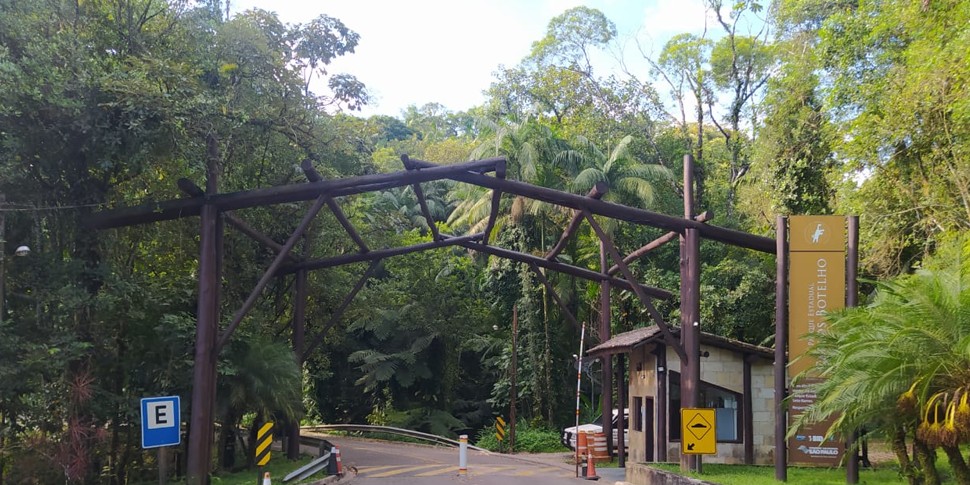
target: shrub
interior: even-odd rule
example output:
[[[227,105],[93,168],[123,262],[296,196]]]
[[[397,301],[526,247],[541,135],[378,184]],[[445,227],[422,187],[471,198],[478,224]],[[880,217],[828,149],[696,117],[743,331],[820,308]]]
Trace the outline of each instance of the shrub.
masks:
[[[569,451],[560,443],[558,431],[545,428],[528,426],[523,422],[518,425],[516,431],[516,452],[545,453]],[[474,445],[490,451],[504,452],[508,451],[508,435],[505,441],[499,442],[495,436],[495,429],[491,426],[478,431]]]

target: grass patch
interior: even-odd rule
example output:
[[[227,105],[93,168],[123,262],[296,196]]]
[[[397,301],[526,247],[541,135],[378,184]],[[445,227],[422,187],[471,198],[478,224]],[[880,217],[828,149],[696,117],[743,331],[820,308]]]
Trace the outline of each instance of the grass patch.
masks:
[[[263,467],[263,470],[258,472],[256,468],[233,473],[229,473],[213,475],[211,481],[212,485],[251,485],[255,483],[263,483],[256,481],[257,477],[262,477],[262,473],[270,472],[273,483],[282,483],[283,478],[288,474],[309,463],[314,457],[302,455],[299,461],[291,461],[281,456],[278,460],[275,458],[277,451],[273,452],[274,457],[267,466]],[[321,479],[327,475],[325,471],[316,474],[305,480],[292,482],[288,483],[297,484],[307,484]]]
[[[681,473],[679,465],[675,464],[651,464],[650,466],[665,471],[723,485],[779,485],[774,477],[775,471],[773,466],[732,465],[714,464],[703,464],[703,474]],[[846,473],[844,468],[817,468],[789,466],[787,471],[788,483],[818,485],[844,485],[846,481]],[[900,476],[897,467],[890,465],[877,466],[875,470],[867,469],[860,469],[859,476],[859,484],[884,485],[904,485],[908,482]]]

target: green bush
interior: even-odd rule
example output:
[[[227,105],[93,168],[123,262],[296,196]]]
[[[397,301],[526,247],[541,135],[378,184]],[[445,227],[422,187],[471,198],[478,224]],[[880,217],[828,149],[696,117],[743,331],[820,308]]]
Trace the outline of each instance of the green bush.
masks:
[[[520,422],[516,429],[516,452],[545,453],[569,451],[559,442],[559,431],[543,428],[534,428]],[[495,429],[490,426],[479,431],[474,444],[479,447],[490,451],[503,452],[508,452],[508,435],[505,441],[499,442],[495,436]]]

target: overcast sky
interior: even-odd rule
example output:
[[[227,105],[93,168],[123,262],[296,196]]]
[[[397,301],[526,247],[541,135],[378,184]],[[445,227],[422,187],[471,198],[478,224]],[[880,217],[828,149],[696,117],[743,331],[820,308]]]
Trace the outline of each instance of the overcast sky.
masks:
[[[682,32],[703,33],[707,22],[710,34],[720,34],[720,27],[707,18],[701,0],[448,0],[301,0],[231,0],[232,11],[237,12],[255,7],[276,12],[283,22],[304,23],[322,14],[337,18],[361,36],[355,53],[337,59],[328,69],[330,73],[347,72],[364,82],[374,99],[361,115],[383,114],[398,116],[406,106],[436,102],[453,111],[465,110],[483,102],[482,90],[487,89],[499,65],[514,66],[528,54],[532,43],[543,37],[549,21],[569,8],[582,5],[598,9],[617,25],[621,40],[628,40],[625,57],[641,79],[649,78],[646,66],[633,64],[640,55],[631,39],[635,36],[656,55],[670,36]]]

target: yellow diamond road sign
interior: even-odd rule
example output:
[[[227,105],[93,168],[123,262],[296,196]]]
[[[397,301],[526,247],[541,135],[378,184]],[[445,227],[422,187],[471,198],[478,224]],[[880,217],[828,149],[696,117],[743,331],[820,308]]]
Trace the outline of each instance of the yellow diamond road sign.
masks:
[[[711,408],[681,408],[681,422],[682,454],[717,454],[716,448],[715,409]]]

